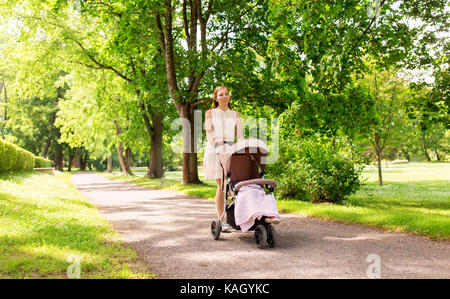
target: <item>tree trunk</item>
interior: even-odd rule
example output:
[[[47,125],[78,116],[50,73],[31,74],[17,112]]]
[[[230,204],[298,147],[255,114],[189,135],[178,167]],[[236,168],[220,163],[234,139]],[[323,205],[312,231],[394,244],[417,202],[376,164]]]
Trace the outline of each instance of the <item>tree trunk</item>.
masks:
[[[429,163],[430,162],[432,161],[432,160],[428,153],[428,152],[425,146],[424,147],[424,151],[425,157]]]
[[[431,162],[431,158],[428,153],[428,150],[426,146],[425,141],[423,141],[422,146],[423,151],[426,159],[427,159],[428,162]]]
[[[83,153],[81,153],[80,158],[80,169],[81,171],[85,171],[86,170],[88,155],[86,152],[83,156]]]
[[[121,166],[122,174],[126,176],[131,175],[133,175],[132,174],[129,162],[124,154],[125,152],[124,146],[122,141],[121,140],[117,149],[118,153],[119,162]],[[116,129],[116,135],[119,136],[122,132],[120,127],[119,126],[117,121],[114,121],[114,122]]]
[[[83,157],[83,154],[81,154],[79,159],[80,163],[80,171],[85,171],[86,169],[86,164]]]
[[[107,168],[106,172],[108,173],[112,173],[112,155],[111,153],[108,157]]]
[[[125,151],[125,155],[127,166],[131,171],[132,163],[132,153],[130,148],[128,146]]]
[[[435,150],[436,157],[437,161],[441,161],[440,157],[438,153],[438,150]]]
[[[131,175],[132,175],[131,169],[129,163],[129,162],[124,154],[125,152],[123,144],[123,142],[121,141],[117,149],[118,153],[119,162],[121,166],[122,174],[126,176]]]
[[[179,112],[183,120],[182,122],[183,146],[183,184],[202,184],[198,176],[198,168],[196,148],[196,142],[194,118],[193,108],[191,103],[178,104]]]
[[[402,147],[402,150],[408,162],[412,161],[411,160],[411,158],[406,148],[404,147]]]
[[[63,159],[64,155],[63,154],[62,148],[61,146],[57,146],[55,153],[54,161],[55,165],[55,169],[59,171],[63,171]]]
[[[377,131],[375,131],[375,136],[374,134],[375,140],[375,150],[377,158],[378,174],[379,182],[379,186],[383,186],[382,173],[382,168],[381,161],[382,151],[381,147],[380,142],[381,137]]]
[[[421,130],[419,140],[421,144],[422,149],[426,159],[429,162],[431,162],[432,159],[431,158],[429,155],[427,146],[426,145],[426,136],[424,132],[422,131]]]
[[[146,104],[141,96],[140,90],[136,89],[136,93],[139,99],[139,104],[146,128],[147,133],[150,139],[150,150],[149,163],[148,170],[146,176],[150,178],[161,178],[164,174],[163,164],[162,149],[162,139],[163,121],[164,117],[162,112],[156,109],[152,108],[150,104]],[[152,118],[150,123],[149,115]]]
[[[73,165],[73,161],[75,154],[76,153],[72,150],[69,150],[69,156],[68,171],[70,172]]]
[[[153,125],[152,127],[151,142],[150,154],[149,165],[149,169],[146,175],[150,178],[161,178],[164,174],[163,162],[162,151],[162,145],[163,113],[154,113],[152,117],[152,121]]]
[[[377,158],[378,174],[379,182],[379,186],[383,186],[382,171],[381,159],[381,155],[377,154]]]
[[[118,157],[121,168],[122,174],[128,176],[126,175],[130,175],[126,170],[126,164],[124,160],[125,160],[123,153],[124,153],[123,144],[121,141],[119,145],[117,148]]]

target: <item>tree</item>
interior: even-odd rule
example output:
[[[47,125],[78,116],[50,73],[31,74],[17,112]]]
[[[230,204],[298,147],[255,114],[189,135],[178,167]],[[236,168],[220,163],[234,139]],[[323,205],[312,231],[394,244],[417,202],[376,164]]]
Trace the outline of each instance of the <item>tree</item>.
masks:
[[[0,28],[0,59],[4,62],[0,64],[0,134],[4,139],[6,134],[5,127],[7,119],[7,104],[8,100],[7,91],[7,74],[8,72],[7,67],[7,63],[5,63],[6,59],[3,48],[10,42],[10,38],[4,31],[3,25]]]
[[[366,82],[362,82],[362,84],[366,84],[370,95],[375,101],[375,119],[370,123],[372,135],[369,139],[377,160],[379,184],[381,186],[383,185],[382,174],[382,167],[381,162],[384,150],[392,137],[394,130],[401,127],[401,123],[402,119],[399,113],[405,99],[408,96],[407,89],[404,82],[389,71],[385,71],[381,72],[374,70],[370,76],[367,76]]]
[[[270,71],[261,76],[257,74],[263,62],[257,57],[265,54],[268,34],[264,14],[267,5],[266,1],[255,1],[250,3],[219,1],[209,1],[206,5],[198,1],[190,2],[186,1],[173,12],[165,7],[171,7],[171,2],[160,3],[148,1],[130,1],[124,0],[115,2],[103,1],[83,1],[74,3],[75,9],[64,1],[43,4],[39,1],[13,1],[5,6],[9,8],[19,3],[27,8],[21,18],[28,28],[44,30],[47,37],[52,40],[58,57],[64,61],[94,69],[102,69],[109,70],[128,83],[135,91],[144,122],[152,144],[151,151],[158,151],[151,155],[150,166],[158,164],[154,169],[160,169],[161,161],[161,132],[165,129],[162,122],[164,113],[176,107],[179,116],[189,121],[192,127],[194,109],[211,100],[207,92],[220,82],[230,81],[236,94],[245,95],[245,99],[257,99],[281,107],[286,104],[278,104],[280,97],[268,101],[276,92],[269,92]],[[193,135],[184,125],[185,143],[186,147],[183,161],[184,183],[199,183],[197,172],[197,159],[194,147]],[[242,65],[244,69],[231,69],[229,65]],[[167,52],[165,41],[161,43],[161,37],[169,38]],[[182,38],[186,38],[186,48],[182,42]],[[172,28],[172,16],[176,20]],[[168,87],[162,88],[161,81]],[[164,31],[161,22],[164,18]],[[229,20],[223,23],[222,18]],[[175,69],[177,78],[173,76]],[[171,66],[171,61],[177,64]]]
[[[417,136],[417,140],[421,146],[423,154],[427,161],[431,161],[429,150],[434,151],[438,160],[440,159],[438,151],[442,149],[440,142],[444,135],[450,124],[448,114],[449,101],[448,91],[444,86],[448,87],[448,83],[438,76],[433,84],[428,84],[424,82],[414,83],[410,84],[411,95],[405,104],[405,108],[409,119],[414,125],[414,131]],[[442,72],[441,75],[446,73]]]
[[[24,24],[21,33],[35,40],[46,41],[40,45],[48,54],[52,52],[52,57],[58,59],[68,70],[82,66],[90,71],[102,69],[110,71],[129,84],[135,94],[135,100],[139,105],[140,110],[150,142],[149,175],[159,177],[163,176],[162,153],[162,143],[163,113],[167,107],[164,102],[166,93],[162,92],[157,83],[161,76],[154,69],[158,66],[153,63],[157,53],[151,43],[151,38],[145,18],[135,18],[134,6],[142,10],[140,16],[146,16],[148,7],[144,1],[137,3],[129,1],[110,5],[106,2],[82,1],[69,2],[65,1],[55,1],[50,3],[38,1],[10,1],[2,9],[18,8],[16,17]]]
[[[8,117],[4,124],[4,134],[7,138],[37,155],[48,156],[52,157],[58,170],[63,170],[63,152],[67,144],[57,144],[60,132],[54,125],[56,114],[58,110],[58,103],[64,96],[68,86],[57,83],[66,73],[51,63],[51,58],[46,54],[36,50],[37,41],[33,40],[26,44],[10,42],[1,46],[3,59],[0,69],[4,70],[6,80],[8,80]],[[38,66],[35,61],[41,61]]]
[[[60,129],[62,134],[60,140],[68,143],[73,147],[83,147],[87,149],[92,159],[106,159],[111,155],[112,149],[116,148],[123,175],[132,175],[130,162],[128,158],[132,148],[148,151],[148,143],[142,142],[145,138],[143,126],[139,109],[134,100],[134,95],[124,89],[124,82],[108,71],[101,71],[89,74],[75,71],[66,79],[70,89],[64,101],[60,102],[58,116],[56,124]]]
[[[197,142],[194,130],[194,112],[196,108],[205,103],[212,102],[207,90],[212,91],[221,82],[230,83],[234,95],[245,95],[245,100],[258,100],[259,105],[265,101],[279,107],[287,105],[280,102],[280,97],[267,100],[277,92],[268,92],[269,76],[264,76],[264,71],[271,69],[270,64],[265,68],[258,60],[258,56],[265,59],[268,35],[267,31],[270,26],[264,16],[268,1],[203,1],[199,0],[178,2],[167,0],[155,7],[155,17],[156,31],[159,37],[160,47],[164,56],[164,63],[168,89],[179,116],[182,120],[183,148],[183,183],[200,184],[197,171]],[[180,39],[185,38],[185,47]]]
[[[164,79],[159,70],[161,55],[154,45],[158,41],[152,31],[153,13],[152,1],[124,1],[109,2],[87,1],[82,2],[79,11],[85,24],[95,24],[97,34],[103,32],[102,37],[106,46],[99,44],[88,47],[81,42],[76,42],[83,52],[88,60],[90,67],[109,70],[128,83],[135,94],[150,142],[149,170],[146,176],[153,177],[163,177],[163,170],[162,145],[164,126],[164,115],[171,107],[166,105],[168,94],[161,86]],[[98,23],[93,20],[101,19]]]
[[[271,1],[269,12],[271,22],[277,25],[271,37],[270,51],[279,73],[292,91],[301,110],[314,112],[304,114],[317,116],[301,119],[306,127],[310,127],[314,131],[319,130],[329,135],[335,135],[337,127],[341,128],[348,112],[348,104],[345,100],[345,91],[352,89],[352,82],[363,77],[368,70],[365,62],[373,60],[378,69],[416,68],[419,60],[429,61],[430,55],[423,49],[423,45],[436,45],[438,41],[428,34],[426,25],[431,23],[444,32],[448,29],[444,26],[448,21],[445,1],[429,1],[419,4],[408,1],[399,2],[384,0],[373,2],[347,1],[336,1],[332,3],[325,1]],[[424,21],[425,25],[408,25],[413,21]],[[418,40],[424,42],[419,45]]]
[[[0,99],[4,98],[3,99],[3,101],[2,105],[4,108],[4,113],[2,117],[0,117],[2,125],[1,124],[1,129],[0,131],[4,139],[5,135],[5,127],[7,119],[7,86],[6,82],[4,78],[3,77],[0,83]],[[3,96],[2,98],[2,94],[3,92]]]

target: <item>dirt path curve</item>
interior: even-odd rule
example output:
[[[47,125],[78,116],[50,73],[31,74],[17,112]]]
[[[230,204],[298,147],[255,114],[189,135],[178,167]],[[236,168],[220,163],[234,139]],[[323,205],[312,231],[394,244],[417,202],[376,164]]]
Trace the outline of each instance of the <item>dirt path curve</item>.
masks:
[[[73,175],[73,181],[77,188],[95,204],[104,216],[122,236],[125,242],[137,250],[153,272],[160,278],[335,278],[367,278],[367,270],[375,268],[377,260],[366,260],[372,253],[379,256],[380,278],[450,278],[450,242],[434,242],[421,237],[389,232],[360,225],[351,225],[325,221],[286,214],[282,214],[282,223],[276,227],[279,235],[279,244],[276,248],[256,249],[253,239],[253,232],[222,234],[219,241],[213,240],[209,231],[210,223],[215,214],[214,202],[187,196],[172,192],[149,189],[116,181],[112,181],[95,174],[88,173]]]

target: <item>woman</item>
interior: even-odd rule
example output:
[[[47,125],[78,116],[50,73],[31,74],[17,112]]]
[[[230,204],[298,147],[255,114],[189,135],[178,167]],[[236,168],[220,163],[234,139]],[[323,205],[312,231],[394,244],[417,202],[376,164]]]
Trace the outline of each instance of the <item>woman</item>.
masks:
[[[222,178],[223,174],[219,159],[214,149],[226,143],[230,145],[234,142],[236,136],[238,141],[243,139],[242,121],[239,113],[235,111],[231,110],[229,89],[223,86],[219,86],[214,90],[212,107],[206,112],[205,121],[205,126],[208,143],[205,150],[204,159],[204,173],[205,179],[215,179],[217,183],[217,187],[215,201],[218,219],[224,213],[224,194],[222,186]],[[222,224],[223,231],[229,229],[228,224]]]

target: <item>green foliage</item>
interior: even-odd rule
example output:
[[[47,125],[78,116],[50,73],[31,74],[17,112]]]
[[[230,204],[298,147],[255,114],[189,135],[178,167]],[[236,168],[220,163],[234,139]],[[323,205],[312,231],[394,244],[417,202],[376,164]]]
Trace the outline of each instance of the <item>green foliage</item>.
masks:
[[[112,74],[102,71],[88,74],[78,71],[74,71],[68,79],[70,89],[66,95],[65,99],[59,102],[59,110],[55,124],[61,132],[60,141],[68,142],[73,148],[82,146],[89,151],[89,156],[95,159],[100,158],[106,158],[118,145],[120,141],[124,141],[125,146],[133,146],[141,141],[143,133],[142,124],[136,103],[130,94],[124,91],[122,82]],[[120,136],[116,136],[116,129],[115,124],[125,133]],[[134,130],[127,129],[134,126]]]
[[[351,159],[339,153],[333,152],[329,146],[324,146],[319,143],[311,141],[307,141],[302,143],[302,158],[299,163],[304,173],[299,177],[304,179],[305,188],[311,196],[313,202],[340,202],[357,191],[361,184],[359,177],[362,171],[362,166],[357,164]]]
[[[9,119],[7,120],[5,128],[7,133],[15,144],[27,149],[36,155],[43,155],[45,146],[49,139],[53,140],[57,139],[59,131],[55,128],[53,123],[54,117],[58,108],[55,100],[44,98],[23,98],[11,96],[8,108]],[[53,156],[53,148],[49,148],[46,156]]]
[[[276,181],[277,181],[276,195],[283,199],[290,198],[297,200],[307,201],[311,199],[306,189],[305,183],[306,175],[302,163],[289,162],[291,163],[286,164],[282,171],[281,175],[277,177]]]
[[[359,179],[362,169],[362,165],[337,150],[333,151],[331,143],[324,140],[314,139],[298,141],[290,140],[281,146],[280,160],[276,164],[268,165],[268,171],[277,182],[276,194],[282,198],[289,198],[300,200],[318,202],[341,202],[349,196],[357,191],[361,184]]]
[[[4,140],[0,139],[0,172],[5,172],[25,170],[32,170],[34,166],[35,157],[32,153]]]
[[[327,95],[317,92],[306,91],[303,97],[298,99],[287,109],[281,115],[280,120],[287,136],[294,133],[302,134],[302,136],[310,136],[319,133],[329,136],[351,136],[364,134],[368,131],[369,125],[374,120],[374,100],[368,95],[363,86],[346,87],[341,93],[331,93]]]
[[[366,77],[375,69],[379,72],[389,70],[395,74],[400,67],[413,69],[422,66],[431,67],[431,61],[435,61],[434,68],[440,70],[434,72],[435,84],[427,102],[418,98],[418,102],[440,112],[434,115],[435,120],[448,121],[448,70],[448,45],[448,39],[444,33],[448,31],[448,5],[443,1],[432,1],[424,5],[410,1],[402,2],[380,1],[376,3],[368,1],[335,1],[332,5],[328,2],[295,0],[291,1],[278,0],[269,2],[268,19],[275,25],[269,38],[268,54],[272,61],[272,67],[284,90],[290,92],[295,102],[282,115],[282,120],[288,129],[284,134],[288,136],[293,134],[312,135],[318,132],[323,135],[360,138],[383,126],[383,132],[378,132],[389,144],[389,134],[400,126],[395,122],[396,128],[391,128],[393,112],[397,112],[400,96],[409,96],[395,83],[400,83],[399,76],[392,81],[386,76],[377,83],[385,86],[384,94],[373,96],[373,87],[361,83],[361,78]],[[440,31],[430,30],[429,22],[436,21],[434,25],[443,30],[440,38],[435,35]],[[422,21],[423,25],[404,25],[409,18]],[[418,107],[411,107],[413,112],[417,112]],[[385,102],[389,104],[390,100],[394,103],[385,107]],[[392,93],[387,97],[386,92]]]
[[[45,168],[52,167],[52,161],[41,157],[37,157],[36,155],[35,160],[34,168]]]
[[[448,58],[448,3],[442,0],[421,2],[413,1],[306,1],[302,0],[250,1],[213,1],[210,8],[207,1],[151,1],[141,0],[93,1],[64,1],[16,0],[0,2],[0,75],[8,84],[8,119],[0,124],[11,141],[38,155],[51,156],[62,151],[61,147],[85,147],[93,159],[105,159],[120,142],[132,150],[134,159],[147,160],[151,141],[152,116],[156,112],[163,112],[163,160],[166,167],[172,170],[182,163],[180,157],[169,149],[173,134],[168,128],[184,103],[207,99],[216,85],[227,85],[232,92],[232,107],[244,116],[267,118],[281,115],[287,138],[297,134],[308,138],[316,133],[337,138],[352,138],[352,143],[362,143],[360,150],[370,145],[374,127],[385,142],[386,157],[393,158],[403,151],[405,156],[411,156],[418,141],[430,150],[445,152],[444,147],[436,143],[444,131],[435,127],[420,131],[420,136],[413,136],[414,124],[404,122],[405,114],[396,114],[393,120],[391,111],[397,111],[397,97],[391,106],[387,105],[393,97],[374,96],[372,87],[360,82],[370,74],[367,62],[373,62],[374,69],[397,71],[399,67],[414,69],[422,67],[433,72],[435,82],[426,94],[418,93],[411,98],[409,116],[423,127],[440,121],[448,130]],[[163,26],[169,21],[163,12],[171,2],[172,29],[163,32],[174,53],[173,68],[176,84],[172,84],[164,70],[172,67],[161,43],[155,17],[160,15]],[[203,109],[210,106],[210,102],[204,102],[193,109]]]

